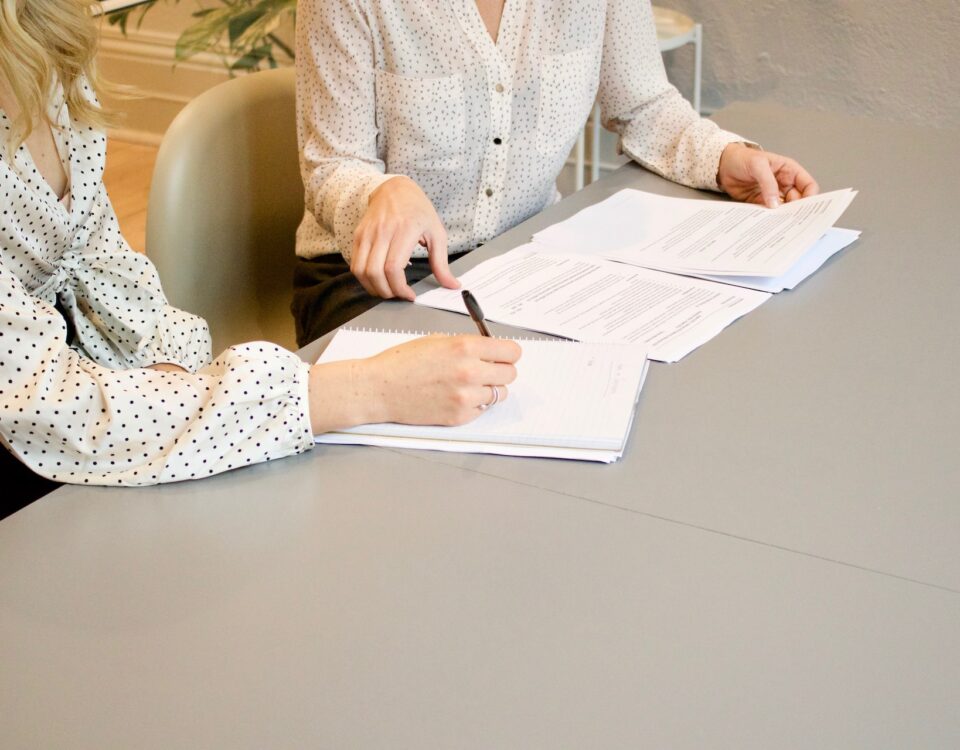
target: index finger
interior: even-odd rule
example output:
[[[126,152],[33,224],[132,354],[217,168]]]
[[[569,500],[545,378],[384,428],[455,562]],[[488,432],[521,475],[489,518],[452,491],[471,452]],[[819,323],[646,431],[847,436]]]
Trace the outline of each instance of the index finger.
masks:
[[[407,225],[395,234],[391,240],[384,265],[384,269],[387,281],[395,295],[411,301],[415,298],[415,294],[407,282],[405,270],[413,249],[417,242],[418,230],[413,225]]]
[[[449,269],[447,237],[445,228],[440,224],[425,234],[427,245],[430,267],[441,286],[452,289],[460,288],[460,283]]]

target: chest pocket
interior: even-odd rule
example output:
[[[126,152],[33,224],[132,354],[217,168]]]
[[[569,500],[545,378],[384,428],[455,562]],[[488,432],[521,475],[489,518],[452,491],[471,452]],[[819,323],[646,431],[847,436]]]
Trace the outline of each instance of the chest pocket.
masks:
[[[465,143],[465,115],[464,84],[461,75],[426,78],[412,78],[378,70],[376,74],[376,89],[378,125],[388,171],[406,173],[439,170],[457,170],[463,166]]]
[[[588,117],[594,102],[598,81],[598,53],[592,45],[571,52],[546,56],[540,63],[540,95],[537,128],[537,147],[540,154],[547,155],[569,150]]]

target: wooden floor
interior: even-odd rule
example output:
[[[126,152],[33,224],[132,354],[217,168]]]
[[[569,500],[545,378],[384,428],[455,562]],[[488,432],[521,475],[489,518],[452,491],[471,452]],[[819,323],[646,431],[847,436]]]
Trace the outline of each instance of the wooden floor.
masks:
[[[113,139],[108,142],[106,168],[104,178],[108,193],[118,216],[122,233],[133,248],[140,252],[145,252],[145,234],[147,203],[152,176],[158,148],[124,142]]]

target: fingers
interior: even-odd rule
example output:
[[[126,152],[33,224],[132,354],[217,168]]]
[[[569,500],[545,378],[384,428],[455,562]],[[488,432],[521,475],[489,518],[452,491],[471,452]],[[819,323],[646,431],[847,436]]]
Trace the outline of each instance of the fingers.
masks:
[[[810,197],[819,193],[819,186],[812,176],[800,165],[795,162],[797,170],[794,180],[794,186],[799,192],[801,197]]]
[[[362,276],[358,276],[362,284],[366,281],[365,288],[369,287],[368,291],[372,290],[373,295],[386,299],[392,298],[394,295],[386,279],[384,268],[388,250],[390,246],[390,235],[386,233],[379,233],[374,241],[368,255],[366,265],[362,272]]]
[[[447,263],[447,234],[431,202],[415,182],[406,177],[396,176],[385,181],[370,193],[367,208],[355,232],[350,268],[360,283],[369,294],[386,298],[398,296],[412,301],[416,295],[407,283],[405,270],[414,247],[418,241],[427,246],[432,270],[443,285],[452,288],[459,288],[459,283],[450,272]]]
[[[517,376],[517,368],[512,364],[483,362],[477,367],[475,376],[481,384],[490,384],[505,385],[514,382]]]
[[[504,385],[480,385],[458,392],[452,400],[452,405],[448,413],[438,423],[448,426],[456,426],[465,424],[474,420],[491,407],[495,408],[509,397],[509,389]]]
[[[350,269],[368,294],[386,299],[399,297],[410,300],[414,299],[415,295],[407,283],[405,269],[417,241],[419,230],[411,223],[403,223],[398,227],[388,224],[381,225],[377,230],[359,229],[355,237],[353,252],[351,258]]]
[[[520,345],[515,341],[508,339],[502,339],[473,335],[449,337],[453,346],[459,349],[459,355],[476,358],[489,363],[499,363],[514,364],[520,359],[522,352]]]
[[[504,363],[513,365],[519,360],[522,354],[522,350],[519,344],[515,341],[507,339],[499,339],[487,337],[479,337],[482,349],[480,353],[480,358],[488,362],[493,362]]]
[[[393,295],[411,301],[415,299],[415,294],[407,282],[405,271],[410,257],[417,242],[418,232],[416,227],[408,225],[392,237],[383,268],[385,280]]]
[[[483,337],[456,336],[447,338],[446,342],[452,351],[450,363],[449,377],[456,386],[470,390],[482,385],[504,385],[514,382],[517,376],[517,369],[514,364],[519,356],[519,348],[513,341],[504,341]],[[503,360],[493,358],[503,356]]]
[[[368,293],[386,299],[398,297],[412,301],[416,295],[407,282],[405,271],[413,250],[421,236],[426,240],[431,268],[440,283],[447,288],[460,288],[460,283],[449,269],[447,254],[447,239],[445,229],[439,224],[427,234],[423,234],[418,226],[410,222],[404,222],[398,227],[384,226],[370,240],[367,233],[361,233],[356,241],[351,263],[351,270]]]
[[[480,412],[506,400],[509,395],[509,390],[506,385],[485,385],[475,390],[476,395],[471,394],[471,399],[477,400],[476,407]]]
[[[357,227],[354,233],[353,242],[350,259],[350,270],[369,294],[371,291],[367,286],[364,279],[361,278],[361,269],[365,268],[366,257],[369,251],[369,240],[361,225]]]
[[[731,143],[723,150],[717,174],[718,185],[734,199],[761,204],[773,209],[783,201],[796,200],[818,194],[819,187],[811,175],[793,159],[771,152],[760,152],[747,148],[741,144]]]
[[[514,382],[519,374],[514,364],[520,357],[520,348],[515,342],[470,335],[456,336],[433,335],[415,339],[385,351],[368,360],[361,360],[384,403],[380,420],[414,424],[452,425],[465,423],[480,416],[482,406],[493,401],[492,387],[496,385],[501,401],[507,396],[506,386]]]
[[[748,167],[751,177],[755,180],[760,192],[761,199],[764,205],[769,208],[775,208],[779,206],[781,193],[779,184],[773,170],[770,157],[774,157],[775,155],[764,152],[752,156]]]
[[[429,233],[425,234],[430,266],[438,282],[444,287],[452,289],[460,288],[460,283],[449,269],[448,258],[447,233],[444,227],[438,223]]]
[[[350,270],[358,280],[368,294],[372,296],[377,296],[377,292],[371,281],[367,277],[367,267],[375,239],[375,231],[361,224],[357,229],[354,235],[353,249],[350,260]]]
[[[496,339],[488,337],[466,335],[438,337],[437,343],[448,348],[450,352],[450,378],[462,387],[475,387],[481,385],[504,385],[514,382],[517,376],[517,369],[515,365],[521,354],[520,346],[515,341]]]
[[[779,187],[780,191],[786,202],[818,194],[819,186],[806,169],[793,159],[784,157],[774,154],[769,154]]]
[[[488,408],[508,398],[508,385],[517,379],[517,368],[511,363],[484,360],[477,357],[480,351],[486,349],[485,356],[515,356],[518,352],[512,347],[487,347],[486,344],[515,342],[498,342],[493,339],[481,337],[456,336],[437,343],[450,347],[453,355],[447,375],[451,409],[443,420],[447,424],[463,424],[475,418]],[[491,354],[495,348],[501,354]]]

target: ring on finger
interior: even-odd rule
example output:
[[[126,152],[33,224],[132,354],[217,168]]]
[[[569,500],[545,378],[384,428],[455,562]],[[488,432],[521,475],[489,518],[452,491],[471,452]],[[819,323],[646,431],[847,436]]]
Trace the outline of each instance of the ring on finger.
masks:
[[[500,395],[499,386],[493,385],[489,385],[492,391],[491,400],[487,403],[478,405],[478,407],[482,412],[492,406],[496,405],[500,399]]]

